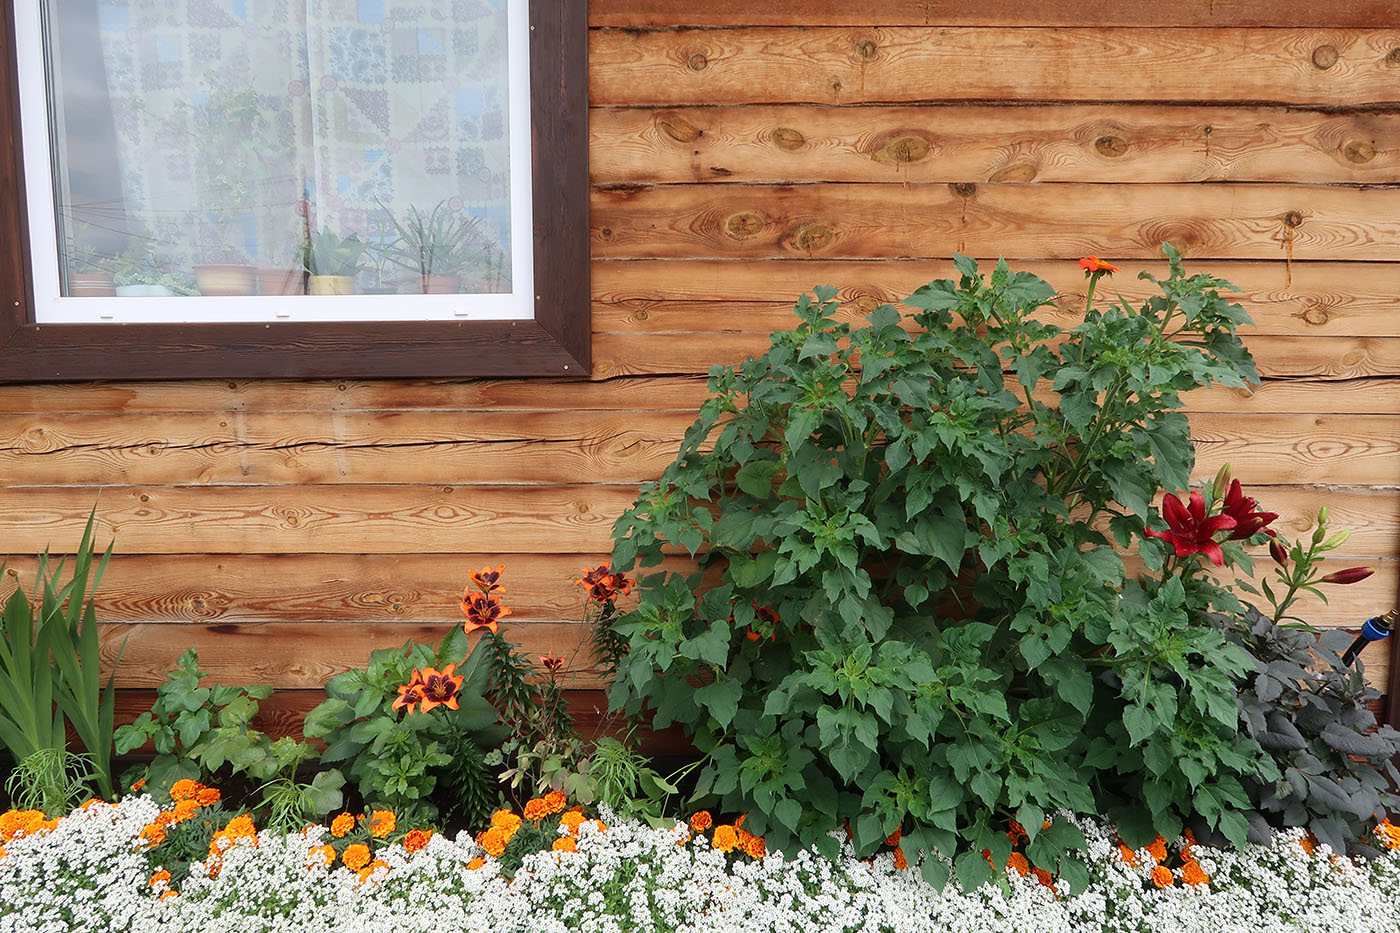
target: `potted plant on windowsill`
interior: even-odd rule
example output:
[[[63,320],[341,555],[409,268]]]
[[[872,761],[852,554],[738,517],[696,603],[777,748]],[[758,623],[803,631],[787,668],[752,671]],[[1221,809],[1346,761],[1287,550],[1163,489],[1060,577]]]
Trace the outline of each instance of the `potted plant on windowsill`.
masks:
[[[255,270],[246,254],[230,247],[223,247],[210,254],[206,262],[194,265],[193,269],[199,293],[205,296],[237,296],[252,295],[255,289],[256,279]]]
[[[155,297],[188,296],[196,294],[196,288],[188,275],[168,272],[169,262],[142,244],[135,244],[110,260],[104,261],[103,265],[109,267],[113,277],[116,297]]]
[[[355,293],[355,279],[360,259],[365,254],[366,245],[355,233],[343,238],[328,228],[322,227],[321,231],[314,235],[299,249],[302,263],[309,276],[309,294],[314,295],[346,295]]]
[[[389,214],[399,238],[391,245],[390,261],[415,274],[415,286],[425,294],[457,293],[461,285],[455,273],[461,266],[462,254],[480,252],[484,239],[479,230],[479,219],[461,214],[442,201],[426,214],[416,206],[410,206],[402,219]]]

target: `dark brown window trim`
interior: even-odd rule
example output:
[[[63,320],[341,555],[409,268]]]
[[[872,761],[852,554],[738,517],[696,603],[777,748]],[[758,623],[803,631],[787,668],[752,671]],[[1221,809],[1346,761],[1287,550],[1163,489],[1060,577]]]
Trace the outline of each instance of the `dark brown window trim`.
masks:
[[[156,324],[36,324],[33,319],[28,236],[25,209],[12,0],[3,0],[0,27],[0,103],[0,200],[5,249],[0,261],[0,382],[250,377],[381,377],[588,376],[590,365],[586,0],[535,0],[530,8],[535,301],[534,321]]]

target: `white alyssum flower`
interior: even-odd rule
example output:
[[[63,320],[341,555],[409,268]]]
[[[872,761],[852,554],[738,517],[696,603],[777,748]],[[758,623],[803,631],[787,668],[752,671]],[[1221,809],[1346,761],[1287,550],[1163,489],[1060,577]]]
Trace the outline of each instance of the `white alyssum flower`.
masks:
[[[940,892],[924,882],[917,869],[897,870],[889,853],[862,862],[846,847],[834,862],[810,851],[772,852],[758,861],[719,853],[701,836],[690,838],[683,825],[658,829],[604,815],[607,831],[588,821],[579,829],[577,852],[544,851],[529,855],[511,878],[493,858],[475,870],[467,865],[484,854],[466,833],[452,840],[437,834],[416,854],[391,845],[375,853],[386,865],[364,881],[345,867],[308,863],[308,850],[324,841],[323,829],[283,836],[267,835],[229,847],[214,878],[197,865],[176,896],[161,900],[137,837],[160,809],[147,797],[76,811],[49,833],[12,839],[0,861],[0,933],[160,933],[201,930],[260,933],[293,929],[310,933],[525,933],[579,930],[601,933],[646,930],[698,933],[938,933],[1162,933],[1279,933],[1297,930],[1345,930],[1360,933],[1400,932],[1394,898],[1400,891],[1400,852],[1365,863],[1334,856],[1324,847],[1306,853],[1298,831],[1278,833],[1269,845],[1226,851],[1196,845],[1192,853],[1211,881],[1197,888],[1180,885],[1160,890],[1149,882],[1150,860],[1140,851],[1136,867],[1119,859],[1110,827],[1083,820],[1090,885],[1074,893],[1062,881],[1055,890],[1013,872],[966,893],[953,882]]]

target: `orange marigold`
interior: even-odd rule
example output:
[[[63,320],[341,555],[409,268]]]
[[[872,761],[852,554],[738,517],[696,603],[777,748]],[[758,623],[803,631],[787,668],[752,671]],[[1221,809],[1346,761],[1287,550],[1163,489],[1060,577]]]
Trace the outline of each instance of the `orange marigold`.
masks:
[[[567,796],[561,791],[554,790],[546,794],[543,799],[549,814],[561,812],[567,807]]]
[[[1047,870],[1040,868],[1032,868],[1031,872],[1038,882],[1044,886],[1053,889],[1055,886],[1054,878]]]
[[[995,872],[996,871],[997,867],[993,859],[991,851],[989,849],[983,848],[981,853]]]
[[[160,900],[166,900],[178,896],[178,891],[172,890],[165,890],[160,896]]]
[[[573,852],[577,850],[577,841],[571,836],[563,836],[554,841],[552,847],[554,851]]]
[[[370,879],[374,872],[379,869],[388,867],[386,863],[378,859],[374,859],[371,863],[358,870],[358,879],[361,884]]]
[[[734,826],[726,824],[714,827],[711,843],[712,847],[726,853],[730,853],[739,846],[739,839],[737,831]]]
[[[596,831],[600,833],[606,832],[609,828],[607,824],[600,819],[592,821],[595,823]]]
[[[898,846],[902,837],[902,828],[898,828],[885,839],[885,844],[891,846]]]
[[[710,828],[713,824],[713,818],[709,811],[705,810],[701,810],[692,815],[690,822],[691,829],[695,832],[702,832]]]
[[[231,839],[235,840],[244,839],[251,839],[256,843],[256,829],[252,820],[248,814],[242,814],[231,819],[224,829],[224,833]]]
[[[494,812],[491,817],[490,825],[494,827],[499,827],[507,830],[513,833],[523,822],[522,817],[509,810],[501,809]]]
[[[1022,837],[1027,837],[1027,834],[1023,826],[1017,820],[1011,819],[1008,824],[1007,837],[1014,843],[1019,842]]]
[[[1150,877],[1155,886],[1159,888],[1167,888],[1172,886],[1174,882],[1174,878],[1170,869],[1162,865],[1157,865],[1152,870]]]
[[[371,835],[375,838],[384,838],[394,831],[397,825],[396,815],[390,810],[373,810],[368,819],[368,823]]]
[[[548,806],[544,800],[540,798],[534,798],[526,802],[524,809],[524,818],[529,821],[533,822],[537,822],[549,815]]]
[[[762,859],[767,855],[765,839],[761,836],[750,834],[746,834],[742,842],[742,847],[744,851],[750,858],[757,859]]]
[[[907,859],[902,847],[896,846],[894,850],[894,867],[899,870],[906,870],[908,867]]]
[[[1019,852],[1013,852],[1008,856],[1007,863],[1007,868],[1015,870],[1020,876],[1024,877],[1028,875],[1031,869],[1028,860],[1024,854]]]
[[[151,848],[159,845],[165,841],[166,835],[165,827],[153,823],[148,825],[141,830],[140,834],[140,838],[144,839]]]
[[[203,789],[203,785],[191,779],[184,778],[176,781],[170,788],[169,795],[172,801],[178,801],[197,798],[199,792]]]
[[[202,787],[195,798],[201,807],[211,806],[219,802],[221,798],[221,794],[219,790],[211,787]]]
[[[1146,849],[1157,863],[1165,861],[1167,857],[1166,842],[1163,836],[1159,835],[1154,840]]]
[[[498,858],[503,854],[510,837],[502,827],[494,826],[482,833],[478,841],[482,848],[490,855]]]
[[[163,884],[168,884],[172,878],[171,873],[165,869],[160,869],[154,873],[149,880],[149,886],[154,887]]]
[[[1194,887],[1208,884],[1210,879],[1208,874],[1204,871],[1195,859],[1186,859],[1179,870],[1181,880],[1186,884]]]
[[[1305,853],[1310,856],[1314,854],[1316,848],[1317,842],[1315,837],[1312,833],[1308,833],[1307,835],[1299,839],[1298,843]]]
[[[347,847],[341,857],[343,864],[350,869],[358,871],[370,863],[371,855],[369,848],[365,844],[356,843]]]
[[[1140,859],[1135,850],[1131,849],[1126,845],[1120,843],[1117,848],[1117,853],[1120,861],[1129,866],[1135,867],[1140,864]]]
[[[355,820],[354,816],[348,813],[341,813],[332,820],[330,827],[330,832],[333,837],[341,838],[348,834],[355,826]]]
[[[1374,835],[1379,844],[1383,847],[1392,850],[1400,849],[1400,827],[1394,826],[1388,818],[1377,825],[1374,829]]]
[[[408,832],[403,841],[403,847],[410,853],[415,853],[425,848],[433,834],[432,830],[415,829]]]
[[[0,816],[0,840],[7,841],[23,834],[31,834],[37,831],[44,822],[44,813],[39,810],[11,810]]]
[[[197,799],[187,798],[177,802],[172,813],[172,823],[180,823],[191,818],[200,807]]]
[[[328,867],[333,864],[336,858],[336,851],[332,846],[327,844],[310,848],[308,855],[308,865],[323,864]]]
[[[568,832],[572,834],[577,832],[579,827],[584,821],[584,817],[581,811],[577,810],[570,810],[563,814],[560,820],[560,825],[565,827]]]
[[[485,859],[480,857],[475,857],[468,862],[466,867],[470,870],[476,870],[481,868],[485,863]]]

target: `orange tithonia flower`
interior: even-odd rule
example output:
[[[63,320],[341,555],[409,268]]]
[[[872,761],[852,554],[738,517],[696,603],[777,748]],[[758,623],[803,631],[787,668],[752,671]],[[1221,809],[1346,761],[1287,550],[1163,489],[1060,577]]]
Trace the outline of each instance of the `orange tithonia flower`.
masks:
[[[567,796],[561,791],[555,790],[546,794],[543,799],[547,809],[547,813],[551,814],[562,812],[567,806]]]
[[[1135,850],[1130,848],[1124,844],[1119,844],[1117,848],[1117,853],[1120,860],[1125,864],[1131,867],[1137,867],[1140,863],[1140,859]]]
[[[333,864],[336,858],[336,850],[330,845],[323,845],[310,848],[308,855],[308,863],[311,865],[324,865],[328,867]]]
[[[581,811],[577,810],[571,810],[561,815],[560,824],[570,833],[576,833],[579,827],[584,821],[584,817]]]
[[[489,595],[496,592],[505,593],[505,587],[498,582],[505,569],[504,565],[500,565],[493,569],[488,566],[479,571],[469,571],[469,578],[472,584],[478,588],[483,594]]]
[[[902,847],[896,846],[894,850],[894,867],[899,870],[907,870],[908,866],[907,858]]]
[[[737,831],[734,826],[725,824],[715,827],[711,842],[712,847],[726,853],[730,853],[739,846],[739,839]]]
[[[573,852],[577,850],[577,843],[574,837],[570,836],[564,836],[554,840],[552,847],[554,851]]]
[[[1100,259],[1094,256],[1089,256],[1079,260],[1080,267],[1086,271],[1086,275],[1098,272],[1106,272],[1110,274],[1117,271],[1120,271],[1118,267]]]
[[[1044,886],[1053,889],[1055,886],[1054,878],[1047,870],[1040,868],[1032,868],[1031,872],[1038,882]]]
[[[1170,869],[1162,865],[1157,865],[1152,870],[1150,877],[1155,886],[1159,888],[1167,888],[1172,886],[1174,882],[1174,878]]]
[[[1013,852],[1008,856],[1007,863],[1007,868],[1015,870],[1020,876],[1024,877],[1028,875],[1031,869],[1028,860],[1024,854],[1019,852]]]
[[[692,815],[690,822],[691,829],[695,832],[702,832],[710,828],[713,824],[713,819],[708,810],[701,810]]]
[[[395,814],[389,810],[373,810],[368,820],[371,836],[375,838],[384,838],[394,831],[397,825]]]
[[[612,572],[609,566],[605,564],[594,568],[584,568],[583,576],[574,583],[585,590],[589,599],[600,604],[614,600],[618,595],[625,595],[630,592],[633,582],[620,572]]]
[[[1195,859],[1186,859],[1179,870],[1181,879],[1184,883],[1193,887],[1209,884],[1209,876]]]
[[[463,626],[464,632],[468,634],[479,629],[486,629],[495,635],[499,629],[499,622],[513,613],[510,609],[503,606],[494,595],[473,593],[467,594],[460,606],[468,619]]]
[[[410,853],[415,853],[424,849],[428,843],[433,834],[432,830],[415,829],[408,832],[403,841],[403,845],[406,851]]]
[[[364,844],[356,843],[347,847],[341,857],[344,865],[350,869],[358,871],[370,863],[371,855],[369,848]]]
[[[1147,850],[1156,862],[1161,862],[1165,861],[1167,857],[1166,842],[1164,838],[1159,834],[1147,848]]]
[[[1392,850],[1400,849],[1400,827],[1395,827],[1388,818],[1377,825],[1374,830],[1374,835],[1382,847]]]
[[[535,798],[530,800],[525,804],[524,811],[524,818],[529,821],[533,822],[537,822],[549,815],[548,804],[541,798]]]
[[[485,862],[485,859],[480,857],[475,857],[468,862],[466,867],[470,870],[477,870],[484,866]]]
[[[341,838],[348,834],[355,826],[355,817],[348,813],[341,813],[331,821],[330,832],[333,837]]]
[[[167,885],[171,881],[172,877],[169,871],[165,869],[160,869],[154,873],[149,880],[149,886],[154,887],[158,885]]]

